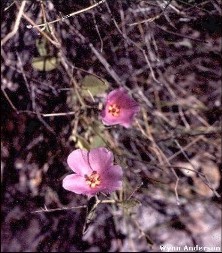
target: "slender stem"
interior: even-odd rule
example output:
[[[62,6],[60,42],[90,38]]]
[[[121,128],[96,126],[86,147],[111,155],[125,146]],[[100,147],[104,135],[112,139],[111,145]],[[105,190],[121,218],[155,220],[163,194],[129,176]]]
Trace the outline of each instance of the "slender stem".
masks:
[[[14,25],[13,30],[4,37],[1,42],[1,46],[3,46],[3,44],[5,44],[9,39],[15,35],[19,27],[20,22],[22,17],[25,6],[27,2],[28,1],[22,1],[22,3],[19,9],[19,11]]]
[[[78,11],[72,13],[62,17],[63,18],[59,18],[50,22],[47,22],[48,25],[51,24],[61,21],[68,18],[72,16],[74,16],[81,13],[88,11],[105,2],[105,0],[101,0],[100,2],[96,3],[95,4],[88,7],[84,9],[82,9]],[[33,25],[32,27],[43,27],[46,25],[44,24],[35,25],[37,24]]]

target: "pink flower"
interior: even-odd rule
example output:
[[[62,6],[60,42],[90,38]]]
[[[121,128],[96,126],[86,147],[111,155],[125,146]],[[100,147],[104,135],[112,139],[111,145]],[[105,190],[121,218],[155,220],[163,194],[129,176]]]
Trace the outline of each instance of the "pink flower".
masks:
[[[75,173],[67,176],[63,179],[63,187],[67,190],[74,192],[78,194],[84,194],[90,196],[96,195],[99,192],[109,193],[119,189],[122,187],[122,177],[123,173],[122,168],[118,165],[113,165],[113,155],[110,151],[103,147],[99,147],[94,149],[90,151],[78,149],[72,152],[68,157],[67,162],[69,166]]]
[[[123,88],[119,88],[121,89],[116,89],[109,93],[106,99],[106,102],[105,107],[101,114],[102,120],[105,125],[113,125],[118,124],[122,125],[127,128],[128,128],[132,125],[133,119],[135,115],[139,110],[139,106],[137,102],[128,95],[126,90]]]

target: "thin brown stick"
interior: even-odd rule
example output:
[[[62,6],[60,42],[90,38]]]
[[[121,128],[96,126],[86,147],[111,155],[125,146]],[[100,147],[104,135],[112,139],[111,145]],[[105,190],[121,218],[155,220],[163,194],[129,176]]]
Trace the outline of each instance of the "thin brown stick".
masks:
[[[2,46],[11,38],[15,35],[18,30],[20,23],[24,10],[25,6],[27,2],[27,1],[24,0],[19,8],[19,11],[14,25],[13,30],[9,33],[1,40],[1,44]]]
[[[72,13],[62,17],[63,18],[59,18],[55,20],[51,21],[47,23],[49,25],[60,21],[64,21],[63,20],[68,18],[79,14],[90,10],[101,4],[105,2],[107,0],[101,0],[100,2],[96,3],[95,4],[88,7],[84,9],[82,9],[78,11]],[[43,27],[47,24],[41,24],[35,25],[37,24],[32,24],[32,27],[29,28],[31,28]]]
[[[202,139],[202,136],[199,136],[196,138],[191,142],[184,147],[183,148],[181,147],[180,151],[179,151],[175,153],[170,157],[168,159],[170,162],[172,160],[180,154],[182,153],[193,145],[197,142]]]
[[[96,13],[92,12],[93,18],[93,20],[97,33],[100,40],[101,48],[100,46],[100,51],[102,54],[103,50],[104,45],[102,44],[104,44],[100,33],[99,28],[96,21],[95,14]]]
[[[30,86],[26,76],[25,73],[22,62],[21,58],[18,52],[16,52],[17,56],[20,69],[21,73],[22,73],[23,77],[24,80],[28,91],[30,92]]]
[[[30,18],[29,17],[29,16],[24,13],[22,13],[22,16],[33,26],[35,26],[39,33],[43,36],[55,46],[55,47],[60,48],[61,48],[61,44],[57,41],[52,40],[48,35],[37,26],[36,25],[34,21]],[[17,8],[19,9],[19,5],[16,3]]]
[[[117,22],[113,16],[110,8],[107,2],[106,1],[106,6],[108,11],[111,16],[111,18],[113,22],[117,29],[117,30],[123,37],[127,42],[127,43],[131,44],[140,50],[144,56],[145,60],[146,61],[149,68],[151,72],[151,74],[154,80],[158,83],[160,83],[155,76],[155,74],[152,68],[152,66],[147,55],[146,56],[146,51],[135,42],[131,39],[125,34],[123,33],[119,27]]]
[[[50,212],[61,211],[65,210],[69,210],[78,209],[87,208],[87,205],[81,205],[83,206],[71,207],[65,207],[52,209],[48,209],[45,205],[41,210],[34,211],[31,213],[35,213]]]
[[[62,208],[49,209],[45,206],[40,210],[33,211],[32,213],[36,213],[49,212],[64,211],[76,209],[80,209],[87,208],[87,205],[81,205],[83,206],[69,207],[60,207]],[[95,205],[97,206],[99,204],[113,204],[118,202],[114,200],[101,200],[97,199]]]
[[[3,88],[1,88],[2,91],[5,97],[14,111],[18,114],[19,113],[17,109],[12,102],[7,94]]]
[[[74,115],[77,113],[75,112],[66,112],[62,113],[54,113],[44,114],[40,114],[44,117],[57,117],[70,115]]]
[[[10,99],[6,92],[2,87],[1,89],[6,99],[10,105],[13,110],[18,114],[25,113],[30,114],[41,115],[43,117],[57,117],[64,116],[73,115],[77,114],[79,110],[75,111],[68,112],[56,113],[52,113],[46,114],[42,113],[38,113],[34,111],[26,110],[17,110],[17,109],[13,103]]]
[[[165,12],[165,11],[172,1],[173,0],[169,0],[169,1],[164,8],[159,14],[152,18],[147,19],[140,21],[129,24],[129,26],[132,26],[142,24],[148,22],[152,22],[157,19],[161,17]]]
[[[103,65],[107,71],[118,84],[121,85],[122,81],[123,82],[107,61],[103,55],[99,52],[98,51],[92,44],[91,42],[89,45],[92,51],[97,57],[99,60]]]

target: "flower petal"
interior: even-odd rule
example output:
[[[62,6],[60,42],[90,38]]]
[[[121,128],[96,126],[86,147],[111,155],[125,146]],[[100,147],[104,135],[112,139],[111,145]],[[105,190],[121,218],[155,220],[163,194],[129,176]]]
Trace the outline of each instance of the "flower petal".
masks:
[[[101,172],[101,174],[100,174],[102,182],[104,181],[108,182],[109,181],[110,183],[118,181],[121,181],[122,180],[123,172],[122,168],[118,165],[112,165],[112,166]]]
[[[101,187],[91,188],[86,182],[84,177],[74,174],[73,174],[66,176],[63,180],[63,188],[69,191],[71,191],[77,194],[81,194],[89,196],[93,196],[95,195],[102,190]]]
[[[102,122],[106,125],[113,125],[118,124],[122,125],[127,128],[131,126],[135,115],[140,109],[139,105],[138,104],[134,99],[129,96],[127,92],[124,88],[120,88],[113,91],[108,94],[106,101],[105,109],[101,112],[101,116]],[[115,104],[118,106],[120,110],[119,115],[114,116],[112,113],[109,113],[109,107]]]
[[[119,101],[126,92],[127,91],[123,88],[118,88],[120,89],[116,89],[110,92],[107,97],[107,101],[105,102],[110,103],[116,103],[114,102]]]
[[[112,152],[111,152],[107,149],[103,147],[99,147],[94,149],[89,152],[89,160],[91,168],[95,171],[100,175],[110,167],[112,166],[113,162],[113,156]]]
[[[67,159],[67,162],[70,168],[79,175],[83,176],[92,173],[92,168],[90,168],[89,159],[89,152],[86,150],[77,149],[70,153],[70,154]]]
[[[110,193],[121,188],[122,186],[122,179],[123,173],[122,168],[118,165],[113,165],[113,156],[112,152],[107,149],[103,147],[99,147],[89,151],[79,149],[72,152],[69,156],[67,160],[69,165],[77,174],[73,174],[66,176],[63,180],[63,187],[67,190],[71,191],[78,194],[82,194],[90,196],[96,195],[98,192]],[[93,180],[93,171],[96,171],[99,175],[99,184],[92,188],[86,181]],[[88,176],[86,180],[86,175]]]
[[[112,192],[116,190],[119,190],[122,186],[122,179],[123,173],[122,168],[118,165],[113,165],[105,171],[104,170],[101,174],[101,185],[99,186],[101,189],[100,191],[108,193]]]
[[[109,107],[106,107],[106,109],[102,111],[101,115],[103,124],[108,125],[113,125],[118,124],[118,120],[117,117],[115,117],[108,113],[108,109],[107,108]]]
[[[66,176],[63,180],[63,188],[65,188],[67,190],[74,192],[78,194],[86,194],[84,193],[89,192],[90,188],[89,185],[87,185],[84,177],[74,174],[73,174]]]
[[[122,109],[122,110],[119,116],[119,124],[122,124],[131,125],[133,121],[133,119],[135,115],[139,110],[138,108],[135,108],[135,110]]]
[[[122,108],[118,117],[112,116],[112,114],[108,113],[108,107],[107,105],[104,111],[103,111],[101,115],[102,117],[102,122],[106,125],[111,125],[120,124],[126,126],[124,127],[129,127],[132,123],[135,115],[139,110],[139,106],[137,106],[132,109],[126,109]]]
[[[136,107],[138,107],[138,103],[131,97],[129,96],[127,92],[124,88],[119,88],[121,89],[117,89],[109,93],[107,97],[107,103],[108,105],[116,103],[116,104],[122,108],[129,109]]]

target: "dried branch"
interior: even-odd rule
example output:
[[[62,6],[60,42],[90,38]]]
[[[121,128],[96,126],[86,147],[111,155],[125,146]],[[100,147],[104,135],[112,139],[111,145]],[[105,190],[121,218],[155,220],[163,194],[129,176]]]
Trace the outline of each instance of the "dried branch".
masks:
[[[101,0],[100,2],[96,3],[95,4],[88,7],[84,9],[82,9],[78,11],[72,13],[52,21],[48,22],[47,21],[47,25],[48,25],[61,21],[65,21],[63,20],[79,14],[82,13],[83,13],[92,9],[105,2],[107,0]],[[32,26],[27,27],[29,28],[44,27],[46,26],[45,22],[44,24],[32,24]]]
[[[18,6],[17,4],[17,6],[19,10],[19,12],[18,12],[16,20],[12,31],[5,36],[1,41],[1,46],[2,46],[11,38],[15,35],[18,30],[20,23],[24,10],[25,6],[27,2],[26,0],[23,0],[21,6]]]

